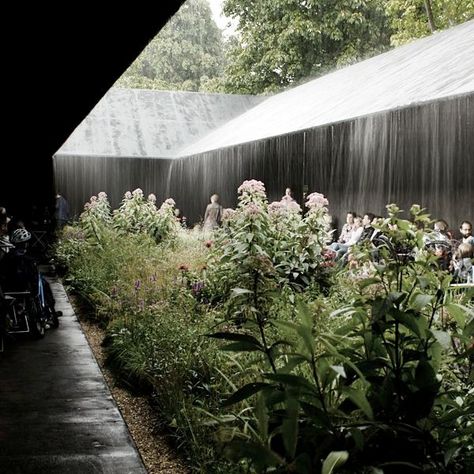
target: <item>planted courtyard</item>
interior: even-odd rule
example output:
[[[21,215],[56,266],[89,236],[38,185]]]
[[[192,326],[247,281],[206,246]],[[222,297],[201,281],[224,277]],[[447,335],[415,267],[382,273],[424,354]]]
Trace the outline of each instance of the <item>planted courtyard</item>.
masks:
[[[63,269],[65,283],[93,310],[95,322],[106,329],[105,346],[109,365],[125,386],[148,395],[186,464],[195,472],[398,473],[402,472],[467,473],[474,467],[473,417],[474,411],[474,317],[472,288],[455,288],[449,269],[444,269],[439,255],[425,244],[431,222],[426,210],[414,204],[407,214],[391,203],[375,226],[383,238],[376,247],[370,242],[353,248],[346,262],[334,261],[328,214],[331,205],[322,194],[310,193],[303,208],[287,198],[269,204],[263,182],[250,180],[238,187],[238,207],[225,210],[221,227],[212,232],[183,228],[174,215],[175,203],[171,198],[157,206],[155,195],[145,197],[140,189],[127,193],[118,209],[112,210],[105,192],[91,198],[77,222],[64,228],[56,249],[57,266]]]

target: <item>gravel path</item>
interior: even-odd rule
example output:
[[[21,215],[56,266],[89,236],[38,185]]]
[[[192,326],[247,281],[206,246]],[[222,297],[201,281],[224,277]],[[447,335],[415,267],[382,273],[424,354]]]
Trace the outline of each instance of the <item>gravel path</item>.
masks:
[[[140,453],[149,474],[186,474],[190,472],[179,459],[177,455],[167,441],[166,436],[157,426],[156,416],[146,397],[133,395],[126,390],[117,386],[113,376],[110,371],[105,365],[105,357],[104,350],[101,344],[105,335],[105,331],[86,319],[79,317],[82,328],[104,376],[107,384],[119,408]],[[80,314],[75,304],[76,314]]]

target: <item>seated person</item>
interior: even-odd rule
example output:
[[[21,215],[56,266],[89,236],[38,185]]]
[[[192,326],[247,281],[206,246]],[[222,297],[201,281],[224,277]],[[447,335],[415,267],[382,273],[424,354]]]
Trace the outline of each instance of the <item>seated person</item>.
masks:
[[[42,276],[39,271],[35,260],[27,254],[27,250],[28,242],[31,238],[31,234],[24,228],[18,228],[12,234],[10,240],[14,247],[3,260],[0,269],[0,283],[4,291],[28,291],[35,296],[39,296],[43,306],[47,305],[58,317],[61,313],[55,311],[54,306],[55,302],[50,288],[48,283]]]
[[[3,259],[15,246],[10,242],[8,234],[8,224],[10,220],[5,213],[0,213],[0,266]]]
[[[356,216],[356,214],[352,211],[351,211],[347,213],[346,218],[346,222],[343,226],[338,240],[338,243],[343,243],[343,244],[347,243],[350,239],[353,231],[354,225],[354,220]]]
[[[454,255],[451,263],[451,267],[453,272],[453,278],[455,282],[460,283],[474,283],[474,268],[473,264],[474,252],[474,245],[466,243],[461,243],[458,248]]]
[[[354,220],[353,232],[352,230],[351,238],[345,243],[335,243],[331,244],[330,248],[336,253],[335,260],[338,260],[344,256],[348,251],[351,247],[358,243],[363,232],[362,219],[361,217],[356,217]]]
[[[362,220],[363,229],[362,233],[358,242],[358,244],[363,243],[367,241],[370,241],[375,231],[374,226],[373,228],[372,224],[375,219],[375,215],[374,214],[369,212],[369,213],[364,214],[364,216]]]
[[[471,222],[467,221],[464,221],[461,223],[460,230],[462,241],[462,243],[473,245],[474,245],[474,237],[472,234],[472,226]]]

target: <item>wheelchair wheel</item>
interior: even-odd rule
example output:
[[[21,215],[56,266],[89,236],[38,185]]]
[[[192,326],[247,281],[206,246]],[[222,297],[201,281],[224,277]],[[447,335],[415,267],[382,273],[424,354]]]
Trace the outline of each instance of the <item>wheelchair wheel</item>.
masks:
[[[36,339],[40,339],[44,337],[46,329],[46,322],[39,305],[34,299],[27,299],[27,314],[29,329],[31,336]]]

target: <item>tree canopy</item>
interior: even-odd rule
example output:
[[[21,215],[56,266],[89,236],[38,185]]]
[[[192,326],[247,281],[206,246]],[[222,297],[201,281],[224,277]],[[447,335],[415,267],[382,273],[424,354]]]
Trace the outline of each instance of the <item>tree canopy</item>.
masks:
[[[443,29],[474,18],[474,0],[223,0],[223,12],[238,23],[236,34],[224,41],[222,33],[215,23],[207,0],[188,0],[152,41],[116,84],[123,87],[253,94],[270,93],[382,52],[390,48],[430,34],[436,30]]]
[[[198,91],[211,89],[215,81],[223,72],[224,50],[222,34],[212,18],[211,11],[207,0],[188,0],[149,44],[135,61],[117,82],[116,86],[124,87],[157,89]]]

